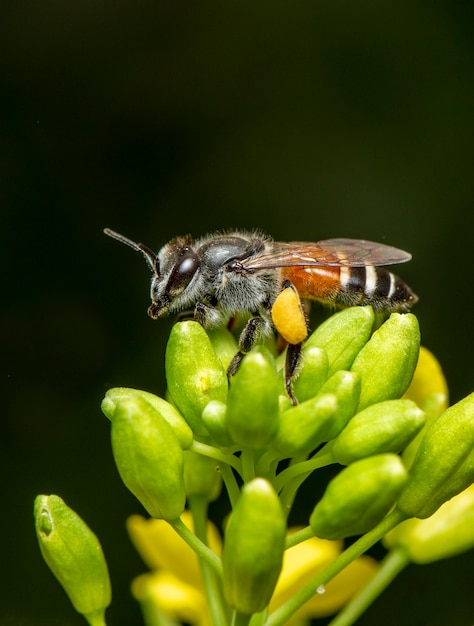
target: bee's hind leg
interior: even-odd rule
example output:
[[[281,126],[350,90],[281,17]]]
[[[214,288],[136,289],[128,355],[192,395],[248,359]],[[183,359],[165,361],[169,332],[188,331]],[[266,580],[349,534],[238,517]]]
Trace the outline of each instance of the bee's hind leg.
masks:
[[[285,382],[285,388],[289,398],[294,406],[298,404],[298,401],[293,392],[293,383],[299,371],[299,367],[301,362],[302,344],[301,342],[296,344],[288,344],[287,349],[284,372]]]

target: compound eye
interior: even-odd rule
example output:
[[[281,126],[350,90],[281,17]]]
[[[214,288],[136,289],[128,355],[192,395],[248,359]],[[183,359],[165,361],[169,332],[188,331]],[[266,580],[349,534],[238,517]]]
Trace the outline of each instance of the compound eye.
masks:
[[[170,291],[175,292],[183,290],[191,280],[200,266],[199,260],[194,251],[189,251],[184,254],[177,265],[175,267],[170,278],[169,283]]]
[[[180,262],[176,269],[177,275],[184,278],[188,276],[191,278],[196,271],[199,265],[197,257],[192,253],[188,253]]]

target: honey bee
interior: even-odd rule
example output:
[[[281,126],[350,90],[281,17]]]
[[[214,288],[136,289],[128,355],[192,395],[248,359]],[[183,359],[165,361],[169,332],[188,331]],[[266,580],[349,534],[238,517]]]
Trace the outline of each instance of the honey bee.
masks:
[[[402,263],[411,260],[410,254],[397,248],[365,240],[337,238],[317,242],[277,242],[260,233],[230,232],[226,234],[212,234],[196,240],[189,235],[172,239],[157,254],[145,245],[133,241],[109,229],[104,229],[105,234],[142,253],[153,274],[151,281],[149,316],[154,319],[172,314],[191,310],[194,318],[206,328],[215,327],[225,324],[233,317],[245,313],[250,315],[238,341],[238,351],[228,369],[229,377],[236,373],[243,357],[260,337],[267,335],[276,329],[288,344],[285,367],[285,386],[292,403],[297,403],[292,391],[292,383],[298,371],[301,353],[301,344],[308,334],[307,320],[301,301],[314,300],[341,308],[357,305],[371,305],[375,311],[392,312],[407,312],[419,298],[399,277],[380,266]]]

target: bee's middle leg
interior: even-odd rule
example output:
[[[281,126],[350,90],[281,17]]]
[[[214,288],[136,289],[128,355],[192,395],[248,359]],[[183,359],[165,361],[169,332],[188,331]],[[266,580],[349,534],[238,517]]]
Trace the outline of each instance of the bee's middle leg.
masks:
[[[236,374],[243,358],[252,348],[258,337],[268,324],[268,322],[261,315],[256,315],[250,318],[242,332],[239,339],[238,346],[239,350],[232,360],[228,368],[227,373],[229,377]]]

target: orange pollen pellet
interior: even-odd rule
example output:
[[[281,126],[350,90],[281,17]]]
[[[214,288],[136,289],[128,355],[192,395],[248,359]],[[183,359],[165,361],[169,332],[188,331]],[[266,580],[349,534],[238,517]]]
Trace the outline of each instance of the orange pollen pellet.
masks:
[[[297,344],[303,341],[307,336],[307,327],[305,317],[298,294],[292,288],[286,288],[279,294],[274,303],[271,312],[274,325],[277,330],[286,341],[291,344]]]

